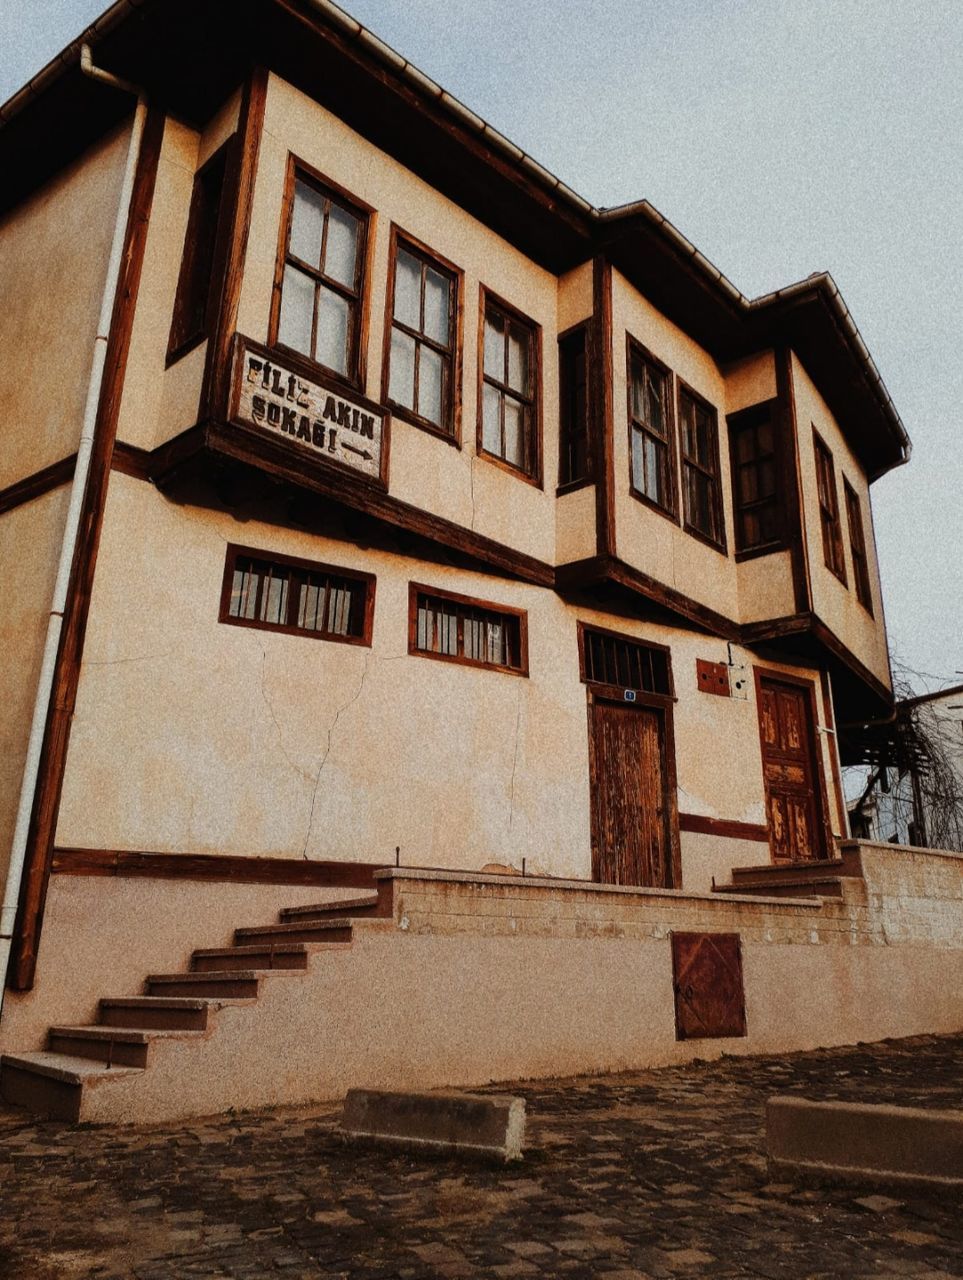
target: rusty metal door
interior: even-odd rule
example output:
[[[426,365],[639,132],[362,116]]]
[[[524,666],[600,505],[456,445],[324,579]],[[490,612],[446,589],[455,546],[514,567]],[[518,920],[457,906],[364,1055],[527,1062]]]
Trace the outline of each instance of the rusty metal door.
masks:
[[[760,677],[758,687],[760,733],[771,853],[774,862],[814,861],[824,856],[824,844],[817,791],[815,737],[810,692],[803,687]]]
[[[661,710],[643,706],[631,706],[595,699],[590,705],[593,877],[603,883],[665,887],[671,886],[671,853],[669,835],[664,719]]]
[[[677,1039],[740,1037],[747,1034],[740,934],[672,932],[671,937]]]

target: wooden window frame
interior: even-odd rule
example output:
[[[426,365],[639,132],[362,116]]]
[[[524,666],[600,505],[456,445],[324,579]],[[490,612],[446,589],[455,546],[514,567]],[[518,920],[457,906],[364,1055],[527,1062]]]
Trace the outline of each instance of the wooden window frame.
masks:
[[[874,617],[872,589],[861,502],[858,494],[846,476],[843,474],[844,499],[845,503],[856,598],[870,616]]]
[[[460,449],[462,422],[463,317],[464,271],[393,222],[390,233],[382,361],[382,402],[391,409],[392,415]],[[444,417],[448,427],[436,424],[389,397],[391,344],[392,332],[395,326],[421,344],[428,346],[449,360],[448,386],[443,396]],[[399,247],[449,279],[450,321],[452,346],[446,349],[432,339],[415,331],[394,317],[396,266]]]
[[[718,413],[714,405],[678,376],[676,382],[677,414],[676,418],[679,442],[681,494],[681,507],[684,531],[724,555],[728,555],[724,505],[722,494],[722,480]],[[686,454],[682,407],[684,398],[690,400],[694,406],[702,409],[709,415],[712,429],[711,454],[715,472],[709,473],[703,465]],[[719,536],[714,537],[700,529],[690,521],[687,509],[686,467],[691,467],[710,481],[710,499],[713,518]]]
[[[408,654],[478,669],[525,677],[529,677],[529,663],[527,621],[527,611],[456,593],[418,582],[409,582],[408,635]],[[457,608],[475,610],[515,621],[518,628],[518,640],[519,666],[509,666],[466,657],[463,652],[446,654],[420,648],[417,643],[418,611],[419,598],[424,596],[450,603]],[[463,647],[462,626],[458,626],[459,647]]]
[[[543,398],[542,371],[542,326],[481,283],[479,287],[479,321],[478,328],[476,454],[536,488],[543,488],[542,467],[542,402]],[[489,305],[529,331],[531,338],[532,394],[527,401],[511,388],[488,377],[484,370],[484,347],[486,316]],[[516,400],[529,405],[531,416],[531,438],[527,443],[528,467],[520,468],[502,457],[484,449],[484,387],[486,382]]]
[[[279,240],[269,324],[268,347],[298,358],[323,379],[331,379],[343,386],[364,393],[367,379],[367,356],[374,233],[375,209],[304,161],[289,153],[280,221]],[[343,374],[317,361],[313,356],[278,341],[284,271],[289,260],[302,272],[347,300],[354,308],[346,370]],[[298,258],[290,258],[289,245],[292,226],[296,184],[299,179],[328,199],[341,205],[361,222],[356,263],[356,287],[353,291]],[[312,325],[312,348],[317,324],[317,295]]]
[[[556,495],[560,496],[595,483],[592,419],[592,360],[591,322],[586,320],[570,327],[558,335],[559,407],[558,480]],[[585,364],[584,395],[585,431],[585,475],[566,479],[563,465],[568,443],[574,436],[568,414],[569,388],[567,384],[568,370],[563,354],[563,348],[577,337],[582,337]]]
[[[231,135],[195,172],[179,271],[165,363],[165,367],[170,367],[210,337],[219,300],[219,283],[223,275],[226,245],[228,190],[235,172],[236,135]],[[198,255],[198,231],[205,212],[206,183],[217,170],[221,170],[214,214],[210,258],[205,271],[203,262]],[[189,324],[189,307],[197,290],[205,292],[202,317],[193,325]]]
[[[670,646],[580,620],[577,624],[579,679],[600,697],[622,703],[626,701],[624,695],[628,687],[637,695],[634,701],[642,705],[659,706],[674,705],[678,700],[675,690]],[[665,655],[667,676],[668,692],[662,693],[621,685],[612,685],[589,677],[586,660],[586,636],[589,632],[607,637],[617,642],[624,642],[660,653]]]
[[[629,490],[632,496],[648,508],[658,513],[676,525],[680,524],[678,478],[677,433],[675,414],[674,376],[673,371],[630,334],[626,333],[626,377],[629,465]],[[665,488],[671,506],[662,506],[637,486],[634,471],[634,435],[635,431],[651,436],[665,448],[666,465]],[[664,378],[665,394],[663,400],[665,436],[661,437],[647,424],[635,418],[633,396],[633,361],[636,357],[654,369]]]
[[[825,566],[844,586],[848,586],[834,461],[832,453],[813,424],[812,428],[816,474],[817,496],[822,535]]]
[[[774,398],[736,411],[726,417],[729,442],[730,472],[733,506],[735,560],[740,562],[787,549],[786,530],[786,513],[784,503],[785,481],[783,451],[777,427],[778,400]],[[737,449],[737,437],[748,431],[756,432],[761,424],[762,413],[766,413],[772,436],[772,461],[775,479],[775,489],[771,498],[757,499],[747,502],[741,499],[739,491],[739,477],[741,469],[747,465],[739,460]],[[777,536],[767,541],[746,544],[743,534],[742,514],[745,508],[771,501],[776,514]],[[758,465],[758,455],[754,455],[752,465]]]
[[[371,647],[376,588],[376,576],[369,573],[241,545],[229,543],[227,547],[218,621],[224,624],[343,644]],[[241,556],[289,569],[301,574],[327,575],[359,584],[364,590],[361,635],[344,635],[286,624],[271,623],[257,618],[250,619],[233,616],[229,612],[236,563]],[[289,608],[294,606],[293,592]]]

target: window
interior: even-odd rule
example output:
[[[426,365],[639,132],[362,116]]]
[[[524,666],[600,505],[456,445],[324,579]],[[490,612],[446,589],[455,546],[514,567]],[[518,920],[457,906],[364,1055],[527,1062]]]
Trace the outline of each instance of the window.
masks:
[[[574,485],[591,477],[591,463],[589,449],[589,402],[587,368],[587,330],[584,326],[564,336],[559,343],[560,402],[559,486]]]
[[[726,549],[721,497],[717,418],[715,409],[680,384],[679,389],[679,414],[684,528],[721,549]]]
[[[872,597],[860,499],[847,479],[843,477],[845,499],[855,586],[858,602],[872,615],[873,613]]]
[[[779,460],[773,422],[774,400],[733,414],[728,419],[736,544],[737,552],[760,549],[777,549],[781,544],[783,533],[779,479]]]
[[[279,299],[273,340],[316,361],[329,371],[355,384],[360,383],[360,353],[363,287],[368,211],[305,172],[295,169],[289,199]]]
[[[227,159],[230,143],[225,143],[195,175],[168,347],[168,364],[172,363],[208,336],[210,325],[209,307],[217,291],[214,287],[215,261]]]
[[[675,492],[675,463],[672,430],[670,387],[671,374],[640,348],[638,344],[629,340],[629,400],[631,451],[631,487],[634,494],[657,509],[675,518],[677,507]]]
[[[581,675],[583,682],[601,684],[663,696],[673,696],[669,650],[663,646],[649,644],[619,633],[599,630],[579,624]]]
[[[818,496],[825,564],[846,586],[846,574],[833,459],[831,452],[813,427]]]
[[[370,575],[287,557],[271,556],[245,547],[229,546],[222,594],[220,622],[312,636],[317,638],[370,646],[374,602],[375,578]]]
[[[540,353],[539,330],[537,326],[482,289],[483,345],[481,356],[481,396],[478,451],[499,460],[537,482],[539,469],[537,384]]]
[[[410,584],[409,653],[526,675],[528,671],[527,638],[527,616],[523,611],[492,606],[484,601]]]
[[[457,380],[457,355],[458,273],[409,241],[396,236],[393,240],[393,283],[389,324],[390,336],[386,398],[404,419],[450,437],[455,435],[455,407]]]

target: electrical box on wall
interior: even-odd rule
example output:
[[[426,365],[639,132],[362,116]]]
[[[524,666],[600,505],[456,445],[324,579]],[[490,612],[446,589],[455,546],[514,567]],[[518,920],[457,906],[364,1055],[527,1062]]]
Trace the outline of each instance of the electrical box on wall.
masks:
[[[748,700],[748,670],[745,664],[731,664],[728,668],[729,675],[730,697],[739,700]]]
[[[702,659],[697,659],[697,685],[700,691],[725,697],[730,697],[729,671],[726,664],[713,662]]]

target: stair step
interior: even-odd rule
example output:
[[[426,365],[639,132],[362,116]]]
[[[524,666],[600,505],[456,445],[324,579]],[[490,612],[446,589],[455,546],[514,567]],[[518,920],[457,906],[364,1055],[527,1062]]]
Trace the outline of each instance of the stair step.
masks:
[[[309,954],[308,945],[302,942],[286,942],[275,945],[264,943],[215,949],[198,949],[193,952],[191,966],[192,971],[197,973],[211,971],[263,969],[271,970],[282,969],[303,971],[307,969]]]
[[[260,979],[270,973],[278,975],[286,973],[297,974],[297,970],[278,969],[271,971],[247,968],[240,970],[218,970],[199,973],[183,973],[151,975],[146,980],[149,995],[158,994],[188,996],[212,996],[218,998],[222,996],[251,999],[257,997]]]
[[[238,946],[258,943],[323,942],[351,942],[352,924],[350,919],[339,917],[331,919],[296,921],[291,923],[246,927],[235,930],[235,941]]]
[[[91,1059],[105,1064],[138,1067],[147,1066],[151,1042],[157,1039],[201,1038],[204,1033],[196,1030],[165,1030],[154,1028],[127,1028],[95,1026],[54,1026],[49,1031],[49,1052]]]
[[[734,867],[731,871],[732,883],[739,883],[745,880],[754,881],[764,878],[772,882],[804,876],[809,877],[816,876],[845,874],[845,862],[841,859],[826,859],[822,860],[759,864],[761,865]]]
[[[389,916],[391,912],[390,902],[382,908],[378,893],[373,893],[361,896],[314,904],[309,904],[281,909],[280,916],[282,921],[288,923],[317,919],[325,919],[335,916]]]
[[[729,885],[718,885],[714,886],[716,892],[754,896],[793,897],[816,896],[842,898],[842,877],[798,877],[772,881],[766,880],[745,880]]]
[[[100,1022],[102,1026],[170,1030],[190,1030],[203,1031],[208,1028],[211,1013],[224,1006],[248,1004],[250,1000],[234,998],[151,996],[104,999],[100,1001]]]
[[[105,1080],[115,1080],[141,1073],[142,1069],[123,1066],[108,1068],[105,1064],[80,1056],[45,1051],[19,1054],[4,1054],[0,1060],[0,1096],[9,1103],[27,1108],[33,1113],[71,1122],[79,1121],[84,1085]]]

